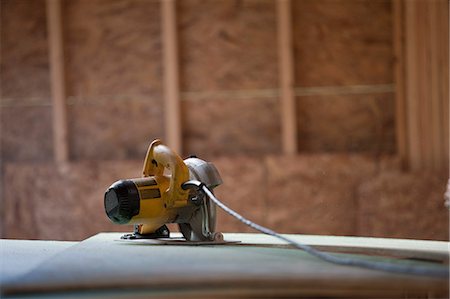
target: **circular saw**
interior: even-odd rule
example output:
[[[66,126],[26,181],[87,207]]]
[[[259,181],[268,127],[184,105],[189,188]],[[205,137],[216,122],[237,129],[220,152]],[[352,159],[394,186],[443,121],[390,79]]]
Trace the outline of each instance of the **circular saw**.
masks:
[[[158,238],[167,238],[171,235],[166,224],[171,223],[178,223],[181,234],[189,241],[220,241],[224,238],[221,233],[215,232],[216,216],[216,206],[204,193],[194,189],[183,190],[182,184],[193,179],[203,183],[211,190],[223,183],[215,166],[211,163],[193,156],[184,160],[159,140],[155,140],[150,144],[144,161],[143,172],[144,177],[120,180],[112,184],[105,192],[104,205],[106,214],[113,223],[120,224],[134,224],[134,232],[123,236],[123,239]]]

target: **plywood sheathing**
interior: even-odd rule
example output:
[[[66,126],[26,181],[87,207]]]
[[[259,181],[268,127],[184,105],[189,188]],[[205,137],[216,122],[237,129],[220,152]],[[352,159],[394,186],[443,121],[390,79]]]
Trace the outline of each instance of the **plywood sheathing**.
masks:
[[[278,87],[275,7],[272,1],[223,1],[211,3],[199,1],[179,1],[179,23],[183,94],[183,111],[186,154],[195,153],[201,157],[219,160],[228,175],[223,179],[234,184],[222,186],[219,192],[237,192],[230,200],[243,205],[248,201],[245,194],[258,194],[263,186],[274,186],[273,194],[289,194],[289,190],[298,191],[302,200],[313,191],[299,187],[323,185],[322,176],[308,172],[303,175],[305,166],[292,167],[293,177],[300,177],[300,185],[286,175],[286,182],[277,187],[279,178],[269,174],[269,165],[276,165],[278,157],[265,159],[264,155],[280,153],[280,117],[278,109]],[[161,77],[162,76],[159,2],[141,1],[100,1],[64,1],[64,21],[69,99],[70,142],[75,160],[128,159],[142,159],[150,139],[163,136]],[[296,71],[299,120],[300,140],[305,150],[330,151],[353,150],[392,153],[394,148],[392,107],[386,86],[392,85],[392,68],[389,56],[392,31],[390,5],[388,1],[327,1],[294,1],[294,30],[296,37]],[[50,161],[52,157],[51,110],[48,83],[47,40],[45,34],[45,6],[43,1],[2,1],[2,52],[1,147],[3,161]],[[44,188],[44,178],[49,180],[49,189],[32,200],[43,226],[38,223],[39,233],[32,235],[35,229],[9,220],[8,224],[18,236],[29,237],[49,236],[47,229],[62,238],[83,238],[92,231],[88,225],[75,229],[73,236],[63,230],[64,223],[82,222],[88,219],[79,212],[68,221],[44,211],[53,208],[62,212],[65,204],[73,207],[76,198],[83,206],[88,197],[96,204],[94,218],[106,220],[101,204],[104,190],[115,178],[107,174],[96,191],[90,195],[59,198],[61,187],[68,182],[81,190],[97,178],[97,172],[89,170],[97,164],[78,162],[70,170],[79,172],[76,179],[63,179],[54,166],[44,164],[21,168],[23,164],[9,164],[7,173],[2,171],[4,199],[8,203],[5,215],[12,211],[23,218],[34,217],[27,210],[19,211],[17,207],[29,208],[33,187],[24,187],[37,179],[40,190]],[[426,219],[416,225],[411,216],[397,222],[401,236],[447,236],[438,195],[426,190],[439,189],[441,185],[424,180],[405,178],[406,173],[398,172],[399,179],[420,185],[424,194],[407,214]],[[379,209],[389,199],[395,211],[410,204],[407,197],[397,201],[396,195],[410,192],[408,183],[400,183],[399,191],[380,191],[383,179],[379,178],[371,185],[361,187],[357,193],[363,195],[369,190],[381,195],[367,210],[369,215],[366,233],[389,236],[395,229],[392,218]],[[334,219],[344,219],[338,226],[343,233],[348,233],[350,222],[331,200],[322,205],[321,199],[344,191],[332,180],[311,199],[314,207],[326,212],[328,222],[321,228],[321,222],[309,222],[307,229],[319,233],[330,233],[339,229],[332,226]],[[263,224],[270,213],[267,199],[264,205],[254,198],[242,212],[258,219],[263,215]],[[327,86],[355,87],[362,84],[369,86],[369,93],[331,95]],[[239,179],[240,167],[248,158],[255,171],[255,177]],[[289,231],[292,225],[290,217],[281,225],[281,203],[277,203],[276,220],[281,231]],[[328,95],[305,96],[300,93],[322,83]],[[448,81],[448,56],[444,56],[441,79]],[[223,229],[237,230],[238,226],[230,220],[223,220]],[[378,165],[380,171],[397,167],[381,160]],[[442,118],[444,136],[448,136],[448,115]],[[276,183],[260,182],[260,171]],[[103,226],[103,221],[96,230],[120,229],[120,226]],[[305,225],[296,213],[291,213],[300,224],[294,224],[299,230]],[[304,158],[293,157],[281,163],[288,165]],[[443,38],[439,51],[448,53],[447,44]],[[123,168],[115,171],[125,178],[122,162],[111,162]],[[355,200],[342,199],[343,207],[348,208]],[[439,92],[448,96],[448,84],[444,84]],[[448,114],[448,101],[444,101],[441,111]],[[440,13],[439,22],[447,26],[445,15]],[[303,181],[302,176],[316,178],[317,182]],[[235,166],[235,156],[246,154]],[[330,169],[335,169],[335,158],[330,158]],[[361,181],[369,183],[373,177],[363,177]],[[130,168],[140,171],[141,162]],[[299,209],[294,203],[283,207]],[[334,115],[335,108],[346,116]],[[242,185],[249,186],[248,191],[241,191]],[[437,212],[423,214],[422,209]],[[340,174],[344,165],[334,172]],[[308,162],[314,169],[315,162]],[[429,174],[437,180],[437,174]]]
[[[1,107],[0,115],[1,139],[1,158],[3,162],[22,161],[48,161],[52,160],[53,153],[52,130],[52,111],[50,106],[38,106],[30,107],[12,106],[10,107]]]
[[[15,1],[7,0],[1,2],[1,49],[0,76],[2,84],[1,93],[1,105],[17,104],[25,105],[28,103],[33,102],[37,104],[50,104],[49,74],[48,53],[46,30],[46,20],[45,1],[41,0],[31,1]]]
[[[278,84],[276,36],[276,17],[274,1],[251,1],[180,1],[178,7],[181,88],[182,92],[183,140],[184,152],[210,155],[245,154],[262,154],[280,151],[280,119],[277,99],[272,96],[262,98],[254,95],[255,91],[277,88]],[[210,92],[211,96],[198,100],[194,99],[203,92]],[[239,100],[227,91],[235,91],[239,92]]]
[[[232,159],[228,158],[221,158],[214,161],[215,165],[219,170],[224,183],[215,190],[215,194],[230,207],[240,213],[245,217],[250,219],[262,225],[267,225],[267,207],[266,196],[267,188],[266,184],[267,180],[266,173],[266,169],[262,159],[240,156]],[[227,214],[218,208],[218,220],[217,230],[231,232],[253,232],[253,230]]]
[[[185,156],[194,154],[200,157],[207,158],[229,155],[233,156],[246,155],[255,155],[262,156],[267,153],[276,153],[280,151],[280,125],[278,121],[280,115],[279,106],[276,98],[251,98],[235,101],[225,98],[212,100],[196,101],[182,101],[182,108],[184,119],[183,135],[185,139],[184,150]]]
[[[432,239],[447,239],[449,232],[449,212],[444,206],[443,195],[445,191],[446,178],[437,176],[431,173],[402,173],[394,170],[380,173],[370,180],[365,181],[359,187],[357,193],[359,200],[359,211],[357,225],[360,235],[369,236],[384,236],[386,231],[391,231],[390,237],[399,238]]]
[[[163,126],[161,100],[149,97],[125,96],[104,99],[97,98],[95,103],[86,103],[69,106],[69,112],[72,118],[71,123],[71,130],[70,141],[72,148],[72,157],[76,160],[116,160],[127,159],[131,157],[144,158],[148,146],[153,139],[163,137]]]
[[[355,195],[356,186],[361,183],[362,179],[369,179],[375,174],[376,168],[375,160],[365,156],[331,155],[324,154],[318,155],[291,157],[271,157],[267,159],[267,205],[269,209],[267,213],[268,225],[286,233],[325,234],[336,234],[353,235],[358,233],[355,221],[358,211],[358,201]]]
[[[393,83],[393,58],[391,8],[390,0],[373,1],[347,0],[343,1],[309,0],[301,1],[293,1],[294,29],[294,50],[296,67],[295,71],[296,86],[323,86],[346,85],[388,84]]]
[[[276,19],[274,1],[260,0],[231,1],[227,0],[211,1],[185,0],[178,3],[179,44],[181,81],[181,91],[239,90],[276,88],[278,86],[276,34]]]
[[[64,8],[66,29],[66,45],[69,113],[70,143],[73,148],[72,159],[124,159],[137,158],[145,154],[145,144],[154,138],[164,136],[162,88],[162,69],[160,11],[158,2],[141,0],[135,1],[67,1]]]
[[[298,134],[299,145],[302,150],[310,152],[332,151],[352,152],[395,153],[394,107],[393,94],[389,93],[382,93],[378,94],[368,94],[312,96],[297,97],[297,113],[301,123]]]
[[[1,90],[1,100],[0,105],[1,115],[0,119],[1,161],[47,161],[52,159],[52,114],[50,105],[49,74],[47,47],[45,9],[45,2],[41,1],[26,2],[22,1],[1,1],[1,40],[0,44],[1,54],[0,70]]]
[[[393,81],[393,60],[391,6],[389,1],[306,1],[293,1],[293,20],[295,67],[295,82],[297,89],[312,87],[323,87],[316,90],[325,94],[318,96],[297,96],[298,126],[299,151],[368,151],[376,153],[395,153],[394,110],[393,89],[387,92],[389,86]],[[365,92],[354,92],[363,86],[371,87]],[[372,17],[375,10],[377,17]]]
[[[276,10],[272,1],[214,2],[183,1],[177,6],[182,94],[183,106],[182,117],[185,153],[198,152],[198,149],[211,149],[210,156],[217,153],[221,155],[257,153],[262,155],[280,152],[281,117],[276,107],[267,120],[248,104],[235,103],[245,99],[254,98],[254,106],[278,106],[278,76],[276,40]],[[139,143],[138,148],[150,138],[164,137],[163,105],[161,80],[162,70],[160,11],[159,2],[139,1],[119,1],[106,5],[101,1],[70,1],[63,5],[66,64],[68,88],[69,122],[69,142],[73,159],[123,159],[140,158],[131,154],[142,152],[131,149],[132,145],[116,154],[112,149],[125,145],[122,141],[114,142],[114,133],[121,140],[130,140],[126,127],[131,121],[139,123],[137,138],[130,138]],[[372,27],[357,15],[366,15],[369,8],[382,12],[377,26],[383,28],[389,25],[384,15],[389,13],[383,3],[362,5],[358,0],[352,5],[343,4],[349,21],[343,21],[326,8],[322,8],[309,1],[294,1],[294,36],[300,35],[304,41],[296,46],[296,50],[314,49],[306,62],[315,61],[317,65],[308,67],[297,56],[295,69],[304,75],[316,72],[315,79],[324,78],[327,84],[379,84],[382,80],[347,81],[337,82],[327,77],[328,70],[324,65],[337,69],[345,66],[343,72],[332,75],[338,78],[348,78],[348,74],[368,63],[373,68],[386,67],[384,33],[371,42]],[[316,115],[308,112],[306,123],[301,114],[298,130],[300,143],[307,152],[311,148],[324,151],[349,149],[392,152],[391,127],[382,132],[382,145],[378,144],[380,135],[373,135],[373,128],[384,127],[386,118],[390,120],[390,109],[386,106],[384,118],[380,120],[365,112],[358,122],[370,128],[370,135],[357,138],[334,132],[332,119],[322,119],[327,113]],[[196,118],[209,118],[202,113],[219,115],[222,109],[245,115],[246,119],[233,117],[223,126],[218,123],[213,131],[198,127]],[[350,58],[343,50],[348,38],[354,38],[358,49],[366,45],[369,51],[366,58],[352,53]],[[371,106],[364,109],[365,97],[340,95],[344,99],[340,106],[348,105],[342,112],[352,111],[351,106],[355,101],[362,101],[358,105],[366,111],[371,111]],[[133,112],[107,116],[103,111],[136,109],[142,105],[149,117]],[[338,47],[339,51],[332,50],[315,59],[315,54],[325,50],[319,45],[308,44],[317,38],[331,47]],[[350,37],[336,29],[338,25],[346,28],[354,25],[364,29],[352,29]],[[297,22],[315,15],[321,22],[314,21],[313,26]],[[243,125],[242,134],[237,128],[228,133],[227,124],[238,124]],[[301,113],[304,109],[300,97],[296,99]],[[203,102],[221,100],[216,103],[195,103],[200,97]],[[302,5],[310,12],[298,11],[297,5]],[[261,122],[264,129],[251,134]],[[213,140],[222,140],[222,144],[208,145]],[[326,111],[328,105],[324,103],[318,111]],[[45,19],[42,19],[42,29],[45,34]],[[127,101],[147,102],[145,104],[134,104]],[[335,148],[328,145],[339,139]],[[44,2],[35,2],[41,5],[40,9],[43,13]],[[90,143],[85,143],[85,136],[89,136]],[[93,130],[85,133],[91,123]],[[391,77],[387,76],[384,83],[389,83]],[[320,61],[323,55],[331,59]],[[312,86],[319,81],[309,80]],[[33,98],[26,98],[27,102],[34,102]],[[314,35],[319,30],[323,35]],[[240,112],[244,108],[252,111]],[[344,70],[352,64],[352,69]],[[338,127],[346,126],[338,122]],[[316,138],[309,138],[314,133]],[[374,47],[379,49],[372,53]]]
[[[91,162],[69,163],[60,168],[54,164],[31,165],[27,164],[9,164],[5,165],[3,184],[10,186],[3,193],[5,214],[3,219],[4,237],[29,239],[76,240],[81,240],[101,231],[131,230],[131,228],[112,224],[105,215],[103,203],[103,195],[107,187],[116,180],[123,178],[140,177],[141,162],[121,162],[99,163]]]
[[[272,156],[265,159],[247,156],[218,158],[214,161],[225,183],[216,189],[217,196],[225,203],[249,219],[283,233],[325,234],[434,239],[448,239],[448,210],[444,207],[443,194],[446,179],[430,173],[423,179],[419,174],[401,173],[399,161],[388,156],[376,158],[366,155],[313,154],[293,157]],[[105,214],[103,204],[104,190],[117,179],[139,177],[142,161],[105,161],[101,162],[73,162],[59,168],[53,164],[6,163],[3,179],[3,197],[5,214],[2,219],[3,237],[12,238],[35,238],[69,240],[79,240],[101,231],[131,231],[131,226],[112,225]],[[252,231],[220,210],[218,216],[218,229],[225,232]]]
[[[66,29],[67,76],[71,86],[68,90],[69,96],[129,95],[136,95],[161,96],[161,60],[160,13],[159,5],[156,1],[138,0],[122,0],[113,2],[106,0],[90,1],[77,0],[65,2],[64,8]]]

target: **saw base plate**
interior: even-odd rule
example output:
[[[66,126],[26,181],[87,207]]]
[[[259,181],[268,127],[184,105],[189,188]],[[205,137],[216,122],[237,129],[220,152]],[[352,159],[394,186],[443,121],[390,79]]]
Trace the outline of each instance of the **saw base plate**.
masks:
[[[238,244],[242,241],[228,241],[224,240],[220,241],[189,241],[182,237],[173,237],[171,238],[145,239],[119,239],[113,240],[118,242],[131,244],[148,245],[173,245],[192,246],[215,245],[223,245]]]

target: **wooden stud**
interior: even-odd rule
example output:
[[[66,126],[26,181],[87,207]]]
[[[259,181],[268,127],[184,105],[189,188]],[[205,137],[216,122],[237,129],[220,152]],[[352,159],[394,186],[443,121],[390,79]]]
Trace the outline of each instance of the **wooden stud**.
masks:
[[[408,141],[406,105],[405,92],[404,70],[405,66],[404,47],[403,48],[404,40],[404,13],[403,0],[395,0],[392,2],[393,18],[393,42],[395,59],[394,72],[395,87],[396,131],[396,137],[397,151],[402,163],[402,167],[406,168],[408,159]]]
[[[417,47],[418,53],[417,61],[418,65],[418,80],[416,84],[419,94],[418,98],[419,102],[419,109],[418,113],[420,132],[420,141],[422,165],[421,169],[432,169],[431,131],[430,128],[430,103],[431,99],[430,76],[431,75],[430,70],[429,53],[430,43],[429,34],[430,36],[428,17],[429,4],[422,1],[417,1],[416,30],[418,34],[418,42],[415,46]]]
[[[441,91],[440,95],[441,101],[442,120],[443,136],[443,164],[447,166],[447,171],[449,171],[449,178],[450,176],[450,117],[449,119],[450,111],[450,104],[449,106],[450,98],[449,90],[450,82],[450,43],[450,5],[449,1],[442,1],[442,5],[439,9],[440,13],[440,23],[441,28],[445,28],[442,33],[443,39],[441,41],[440,54],[439,54],[442,59],[440,63],[440,78],[442,78]]]
[[[402,1],[404,5],[405,33],[405,47],[404,51],[406,56],[404,73],[405,87],[405,100],[407,115],[407,148],[409,163],[413,170],[429,170],[440,173],[446,170],[448,166],[449,156],[448,150],[449,130],[448,104],[449,100],[448,85],[448,25],[448,0],[436,0],[434,1]]]
[[[422,165],[421,156],[420,140],[419,117],[419,103],[416,85],[418,81],[417,58],[417,41],[416,32],[417,28],[416,19],[416,5],[415,1],[404,1],[405,9],[405,40],[406,68],[405,77],[406,82],[405,86],[406,88],[407,108],[408,144],[409,167],[413,169],[420,169]]]
[[[63,38],[61,12],[61,0],[46,0],[47,14],[47,23],[49,50],[50,80],[53,110],[53,129],[54,151],[54,158],[56,162],[67,162],[69,158],[68,139],[67,117],[65,76],[64,65]]]
[[[441,41],[439,37],[441,33],[439,29],[439,2],[435,1],[431,1],[429,5],[429,16],[428,20],[430,25],[429,29],[430,47],[429,57],[430,75],[430,111],[431,109],[429,123],[430,121],[431,129],[430,136],[431,138],[430,147],[431,145],[432,167],[435,171],[441,168],[440,164],[443,156],[442,149],[443,151],[443,141],[441,137],[443,129],[441,125],[441,118],[442,114],[440,110],[439,103],[441,100],[439,95],[440,91],[440,84],[442,84],[442,78],[439,77],[439,56],[441,55],[439,48]]]
[[[297,137],[297,124],[296,109],[294,93],[294,68],[293,70],[294,63],[293,52],[292,31],[291,8],[291,0],[277,0],[277,19],[279,70],[281,109],[282,146],[284,154],[293,154],[297,153],[298,146]]]
[[[164,87],[165,113],[165,126],[166,138],[165,143],[177,153],[182,153],[181,126],[180,100],[179,79],[178,55],[177,34],[176,7],[176,0],[161,0],[162,24],[163,58],[164,74],[163,73]]]

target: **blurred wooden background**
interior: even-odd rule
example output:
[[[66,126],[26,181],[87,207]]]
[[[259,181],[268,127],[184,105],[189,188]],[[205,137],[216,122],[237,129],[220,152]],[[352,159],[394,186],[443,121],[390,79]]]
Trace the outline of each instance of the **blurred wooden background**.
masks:
[[[161,138],[185,156],[193,154],[214,162],[223,176],[224,184],[216,192],[223,201],[251,219],[281,232],[435,239],[448,239],[448,213],[443,198],[448,177],[449,112],[448,73],[448,1],[362,0],[188,0],[178,1],[122,0],[1,0],[1,237],[79,240],[101,231],[131,230],[110,223],[103,211],[103,192],[116,179],[139,176],[147,145],[155,138]],[[249,231],[236,221],[221,213],[218,228],[224,231]]]

